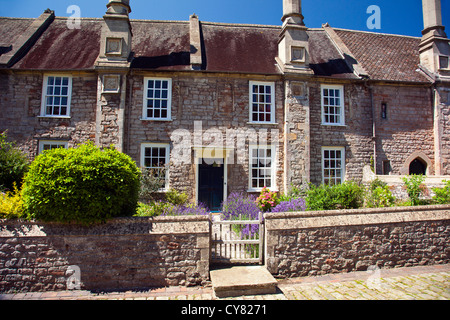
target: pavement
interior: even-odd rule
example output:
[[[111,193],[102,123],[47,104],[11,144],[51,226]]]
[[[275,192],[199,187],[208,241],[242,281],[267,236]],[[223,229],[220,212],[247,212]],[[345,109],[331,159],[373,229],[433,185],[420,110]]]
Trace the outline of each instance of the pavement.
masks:
[[[276,293],[261,295],[217,298],[212,287],[177,287],[155,288],[142,292],[133,291],[100,293],[81,290],[50,292],[36,292],[9,294],[0,294],[0,300],[450,300],[450,264],[423,266],[388,269],[380,269],[339,274],[331,274],[322,276],[285,279],[278,279],[278,288]]]

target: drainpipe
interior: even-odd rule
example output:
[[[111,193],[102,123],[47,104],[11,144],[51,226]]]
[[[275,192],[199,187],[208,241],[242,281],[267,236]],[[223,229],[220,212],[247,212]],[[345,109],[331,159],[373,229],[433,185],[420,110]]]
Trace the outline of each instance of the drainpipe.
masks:
[[[376,176],[377,173],[377,144],[376,137],[377,139],[376,132],[376,126],[375,113],[375,109],[373,93],[373,88],[371,84],[369,84],[368,80],[365,80],[364,83],[365,87],[369,90],[370,95],[370,99],[372,114],[372,131],[373,151],[374,172]]]

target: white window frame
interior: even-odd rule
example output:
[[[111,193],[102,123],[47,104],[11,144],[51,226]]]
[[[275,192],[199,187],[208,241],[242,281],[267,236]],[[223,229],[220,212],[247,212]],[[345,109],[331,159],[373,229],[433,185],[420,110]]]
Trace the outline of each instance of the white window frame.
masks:
[[[344,85],[326,85],[321,85],[321,117],[322,125],[337,126],[345,126],[345,107],[344,98],[345,100],[344,91]],[[325,100],[324,91],[326,89],[335,90],[339,90],[340,94],[339,100],[339,104],[325,104]],[[339,114],[335,113],[330,115],[339,116],[340,122],[334,122],[326,121],[326,116],[325,109],[326,107],[333,108],[339,108],[340,112]]]
[[[41,105],[41,117],[60,118],[70,118],[71,110],[72,87],[73,82],[72,80],[72,76],[67,74],[45,74],[43,80],[42,96]],[[47,114],[47,99],[49,95],[48,92],[48,81],[50,77],[55,77],[68,78],[67,106],[67,110],[66,115],[60,115]],[[60,98],[66,95],[59,95]]]
[[[157,167],[149,167],[145,166],[145,159],[147,158],[145,154],[147,148],[160,148],[160,149],[164,148],[165,150],[165,166],[167,166],[167,168],[165,174],[165,186],[159,191],[162,192],[167,191],[169,188],[169,172],[170,150],[170,145],[165,143],[145,143],[141,144],[141,155],[140,160],[141,168],[159,168]]]
[[[38,150],[38,154],[40,154],[44,152],[45,151],[44,148],[45,145],[50,145],[50,149],[47,150],[49,150],[62,147],[67,149],[68,147],[68,141],[54,140],[40,140],[39,143]]]
[[[272,145],[249,145],[249,179],[248,192],[259,192],[265,187],[272,191],[277,191],[276,182],[276,166],[277,168],[276,159],[277,159],[276,155],[277,149],[276,151],[276,146]],[[260,186],[254,187],[253,184],[253,179],[258,177],[253,177],[253,161],[254,163],[253,152],[254,150],[258,150],[260,149],[271,150],[271,155],[270,160],[271,164],[270,168],[263,170],[270,170],[271,177],[270,175],[271,187],[267,186],[264,182],[264,186]],[[256,170],[261,170],[258,166]]]
[[[264,124],[272,124],[276,123],[275,118],[275,110],[276,106],[275,101],[275,83],[273,82],[249,81],[249,123]],[[270,115],[271,121],[254,121],[253,118],[254,111],[253,110],[253,105],[256,104],[258,105],[257,108],[259,109],[259,102],[255,103],[253,101],[253,86],[269,86],[271,89],[271,99],[270,103],[264,102],[262,103],[270,106]],[[263,113],[268,113],[267,111]],[[257,95],[260,93],[256,93]],[[259,115],[259,111],[258,112]]]
[[[149,77],[145,77],[144,80],[143,106],[142,113],[142,120],[165,121],[171,121],[172,97],[172,78],[161,78]],[[148,101],[153,98],[148,98],[149,81],[168,81],[168,89],[167,98],[156,98],[160,101],[167,100],[167,117],[148,117]]]
[[[324,184],[328,184],[330,182],[326,182],[326,180],[331,179],[333,179],[335,185],[337,179],[341,179],[340,180],[339,184],[344,182],[345,180],[345,147],[335,147],[325,146],[327,147],[322,147],[322,181]],[[327,151],[340,151],[341,153],[341,157],[339,158],[335,157],[331,158],[332,157],[325,158],[325,152]],[[325,170],[340,170],[341,172],[340,176],[335,175],[334,177],[330,176],[325,177]],[[338,167],[337,165],[325,167],[325,162],[328,161],[335,161],[338,160],[341,162],[341,167]]]

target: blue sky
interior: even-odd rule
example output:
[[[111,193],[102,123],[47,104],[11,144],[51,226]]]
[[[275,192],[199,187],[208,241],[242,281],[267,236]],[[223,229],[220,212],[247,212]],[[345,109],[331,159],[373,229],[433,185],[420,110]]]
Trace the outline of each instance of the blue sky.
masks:
[[[321,27],[322,23],[328,22],[332,27],[346,28],[348,29],[417,36],[420,37],[423,24],[421,0],[303,0],[302,3],[306,26],[313,28]],[[132,11],[131,18],[136,19],[163,20],[188,20],[191,13],[196,13],[202,21],[280,25],[282,13],[282,0],[163,0],[130,0]],[[47,7],[55,11],[57,16],[70,16],[66,9],[71,5],[79,5],[82,17],[102,17],[105,11],[107,0],[0,0],[0,16],[15,17],[38,17]],[[370,5],[378,5],[381,10],[381,29],[375,30],[369,30],[366,23],[370,15],[365,12]],[[442,0],[443,23],[447,28],[448,35],[450,35],[450,0]]]

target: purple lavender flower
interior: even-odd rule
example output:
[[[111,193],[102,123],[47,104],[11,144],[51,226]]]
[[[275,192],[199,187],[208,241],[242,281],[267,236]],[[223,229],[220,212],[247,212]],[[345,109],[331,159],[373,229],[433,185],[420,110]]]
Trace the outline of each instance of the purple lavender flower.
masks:
[[[272,212],[284,212],[301,211],[305,211],[306,209],[306,204],[304,199],[298,198],[293,198],[288,201],[284,201],[282,202],[272,209]]]
[[[161,215],[164,216],[177,216],[198,215],[208,215],[209,213],[209,209],[202,203],[197,204],[199,205],[179,205],[166,207]]]
[[[243,219],[253,220],[258,219],[258,215],[260,211],[255,201],[257,197],[253,196],[245,196],[242,194],[234,192],[229,195],[222,205],[222,218],[225,220],[238,220],[240,216],[242,220]]]

